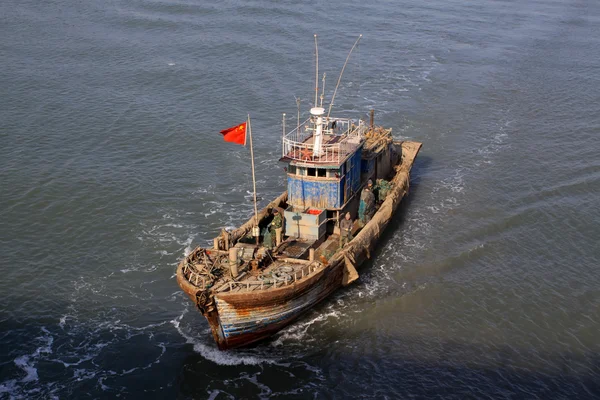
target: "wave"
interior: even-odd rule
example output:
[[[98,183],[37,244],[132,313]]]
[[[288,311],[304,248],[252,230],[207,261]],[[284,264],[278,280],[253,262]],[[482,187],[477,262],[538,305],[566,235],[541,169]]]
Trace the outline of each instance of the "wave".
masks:
[[[202,341],[200,338],[208,339],[212,341],[212,336],[209,329],[204,329],[204,331],[193,334],[189,333],[181,326],[181,322],[187,311],[186,309],[182,314],[170,322],[180,335],[185,339],[188,344],[192,344],[195,352],[199,353],[207,360],[219,365],[231,366],[238,365],[254,365],[267,364],[288,365],[285,363],[281,363],[280,360],[262,357],[247,350],[239,350],[235,352],[224,352],[219,350],[212,342],[208,343]],[[199,314],[196,318],[202,318]]]

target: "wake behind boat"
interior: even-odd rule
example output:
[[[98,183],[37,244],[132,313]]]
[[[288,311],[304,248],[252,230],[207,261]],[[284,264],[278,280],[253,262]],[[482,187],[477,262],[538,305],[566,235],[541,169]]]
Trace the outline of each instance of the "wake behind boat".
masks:
[[[219,349],[240,347],[267,338],[289,324],[340,287],[350,284],[358,278],[357,268],[371,255],[380,237],[409,188],[410,171],[422,143],[394,140],[391,129],[375,126],[373,111],[368,125],[360,119],[338,118],[330,115],[335,91],[328,112],[317,101],[317,93],[308,119],[287,133],[284,120],[281,162],[286,164],[287,190],[259,211],[256,206],[256,190],[254,190],[255,215],[240,227],[230,232],[223,230],[214,240],[212,248],[197,247],[179,263],[177,270],[177,282],[208,321]],[[249,132],[251,154],[253,152],[250,120],[221,132],[227,141],[244,145]]]

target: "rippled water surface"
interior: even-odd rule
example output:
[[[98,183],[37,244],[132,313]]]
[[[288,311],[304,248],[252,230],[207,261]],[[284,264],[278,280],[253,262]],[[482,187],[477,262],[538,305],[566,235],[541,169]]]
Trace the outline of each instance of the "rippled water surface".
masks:
[[[299,4],[290,1],[210,2],[151,0],[88,2],[10,0],[0,3],[0,294],[0,398],[211,398],[591,398],[600,396],[600,204],[600,2],[590,1],[336,1]],[[425,143],[412,173],[411,192],[386,232],[376,256],[361,269],[361,280],[336,294],[269,341],[242,351],[218,352],[204,320],[179,290],[173,274],[178,260],[194,246],[207,244],[220,228],[236,226],[253,212],[248,150],[223,142],[218,131],[252,116],[259,191],[262,205],[283,191],[285,180],[279,158],[282,112],[293,126],[298,96],[305,115],[314,94],[314,33],[320,34],[320,70],[327,73],[326,91],[330,97],[343,62],[359,33],[365,35],[349,63],[336,98],[336,115],[365,118],[374,107],[378,123],[392,127],[396,136]]]

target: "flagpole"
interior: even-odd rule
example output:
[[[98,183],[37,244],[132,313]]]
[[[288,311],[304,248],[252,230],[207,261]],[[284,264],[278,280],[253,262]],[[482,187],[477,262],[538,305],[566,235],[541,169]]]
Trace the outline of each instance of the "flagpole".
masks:
[[[250,143],[251,161],[252,172],[253,184],[253,198],[254,202],[255,220],[255,230],[259,232],[255,234],[256,238],[256,244],[259,245],[260,236],[260,232],[258,222],[258,214],[257,203],[256,188],[255,169],[254,160],[253,147],[252,134],[251,127],[250,116],[248,113],[248,127]]]

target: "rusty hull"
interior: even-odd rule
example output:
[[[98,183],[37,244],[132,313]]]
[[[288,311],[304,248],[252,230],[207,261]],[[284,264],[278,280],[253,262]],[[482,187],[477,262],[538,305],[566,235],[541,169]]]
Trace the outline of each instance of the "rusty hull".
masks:
[[[219,315],[220,326],[218,330],[219,336],[218,344],[220,349],[240,347],[269,337],[293,321],[309,309],[321,301],[339,287],[343,275],[342,264],[323,267],[310,276],[284,287],[253,292],[221,293],[215,296],[216,305]]]
[[[321,268],[304,278],[299,280],[292,284],[278,288],[248,292],[241,291],[232,293],[226,292],[213,294],[216,307],[212,309],[199,307],[200,311],[208,321],[214,338],[220,350],[244,346],[269,337],[296,319],[304,312],[325,298],[341,285],[343,270],[342,262],[335,265],[329,265]],[[177,282],[192,301],[197,304],[197,296],[199,289],[189,282],[185,277],[183,271],[183,261],[177,267]]]
[[[383,231],[409,188],[410,170],[422,144],[415,142],[396,142],[395,145],[402,147],[402,162],[395,166],[396,173],[392,180],[392,189],[374,216],[356,236],[353,240],[331,258],[328,265],[322,267],[304,278],[286,286],[262,290],[210,293],[211,299],[209,307],[198,307],[210,325],[214,339],[221,350],[244,346],[269,337],[299,317],[309,309],[324,299],[339,287],[347,285],[358,277],[355,269],[370,257]],[[177,268],[177,282],[196,305],[199,289],[185,279],[183,271],[184,260]],[[249,221],[234,234],[236,235],[248,230]],[[278,203],[287,196],[285,192],[273,202]]]

